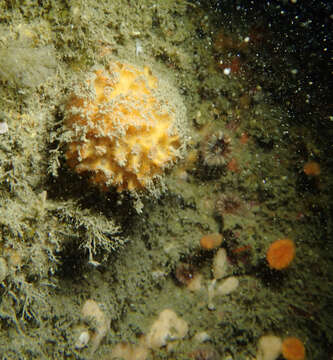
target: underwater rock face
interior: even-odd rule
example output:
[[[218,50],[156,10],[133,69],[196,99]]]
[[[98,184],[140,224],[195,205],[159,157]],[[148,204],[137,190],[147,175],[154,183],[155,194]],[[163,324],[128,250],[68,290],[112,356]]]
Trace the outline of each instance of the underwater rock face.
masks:
[[[26,42],[14,41],[9,48],[0,48],[0,80],[11,82],[20,88],[22,87],[33,88],[37,87],[46,82],[48,78],[55,75],[57,66],[56,58],[54,48],[50,46],[46,46],[38,48],[35,48],[30,44]]]
[[[87,0],[83,1],[0,1],[0,86],[1,98],[0,121],[0,355],[9,359],[115,359],[133,360],[156,359],[247,359],[276,360],[306,353],[306,359],[324,359],[332,355],[333,333],[331,324],[332,238],[331,195],[333,191],[331,130],[333,122],[330,95],[330,56],[332,5],[322,2],[281,1],[269,2],[223,1],[105,1]],[[111,193],[99,193],[100,183],[90,191],[77,172],[63,161],[69,144],[75,140],[78,149],[89,140],[102,141],[93,131],[102,128],[91,121],[83,128],[78,122],[65,128],[63,116],[70,117],[69,97],[74,94],[86,103],[77,110],[83,112],[97,97],[94,81],[98,69],[111,78],[110,63],[127,61],[144,73],[143,65],[148,65],[160,84],[150,91],[167,113],[175,114],[176,130],[183,145],[180,108],[172,108],[175,96],[187,105],[189,130],[188,155],[171,169],[176,157],[152,179],[155,191],[165,184],[169,191],[156,202],[150,189],[141,188],[139,196],[149,196],[139,217],[136,190],[116,194],[117,184],[109,182]],[[187,336],[177,338],[172,323],[161,335],[162,347],[148,348],[146,339],[163,309],[168,309],[187,322]],[[267,250],[274,241],[287,238],[293,239],[297,254],[288,266],[279,270],[268,263]],[[273,264],[286,264],[288,248],[279,248]],[[161,79],[177,84],[181,99],[174,90],[166,94]],[[260,338],[274,336],[264,349],[255,350]],[[180,263],[191,265],[182,269],[183,283],[174,278]],[[238,288],[228,295],[224,286],[236,284]],[[82,174],[93,179],[97,172],[86,170]],[[127,95],[120,96],[118,104],[127,103]],[[99,106],[110,107],[116,97]],[[288,337],[298,337],[304,348]],[[219,234],[205,239],[203,247],[201,237]],[[83,129],[91,131],[91,139]]]
[[[96,70],[87,81],[90,93],[86,95],[75,93],[71,98],[67,107],[66,126],[73,131],[72,140],[69,144],[66,156],[68,165],[78,173],[90,173],[90,181],[106,191],[109,186],[115,186],[119,192],[126,190],[133,191],[154,187],[154,181],[163,174],[165,169],[173,165],[180,156],[184,143],[182,117],[182,110],[178,113],[176,108],[170,104],[171,98],[159,96],[159,80],[153,75],[147,66],[142,70],[131,65],[118,63],[111,63],[107,69]]]

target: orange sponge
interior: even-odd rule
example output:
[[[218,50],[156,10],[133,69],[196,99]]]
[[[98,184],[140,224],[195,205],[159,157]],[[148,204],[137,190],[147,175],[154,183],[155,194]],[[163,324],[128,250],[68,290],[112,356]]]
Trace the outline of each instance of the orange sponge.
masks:
[[[116,62],[109,65],[108,69],[96,70],[85,83],[88,92],[83,90],[84,86],[72,96],[67,106],[66,119],[66,127],[71,130],[71,140],[68,145],[66,156],[68,165],[78,173],[89,174],[91,182],[106,191],[110,185],[114,187],[120,192],[125,190],[134,191],[152,187],[154,183],[164,173],[165,169],[173,165],[180,155],[184,142],[182,135],[183,124],[179,127],[179,115],[174,107],[170,105],[170,101],[163,98],[157,77],[153,76],[149,68],[140,69],[128,64]],[[175,91],[172,97],[176,97]]]

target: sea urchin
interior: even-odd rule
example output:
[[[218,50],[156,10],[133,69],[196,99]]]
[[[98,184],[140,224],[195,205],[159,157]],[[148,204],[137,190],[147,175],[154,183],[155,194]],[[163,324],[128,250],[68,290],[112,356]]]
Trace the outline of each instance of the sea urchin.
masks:
[[[231,138],[222,131],[217,131],[210,135],[202,142],[201,151],[204,163],[209,166],[222,166],[226,164],[230,160],[230,156],[232,148],[231,143]]]

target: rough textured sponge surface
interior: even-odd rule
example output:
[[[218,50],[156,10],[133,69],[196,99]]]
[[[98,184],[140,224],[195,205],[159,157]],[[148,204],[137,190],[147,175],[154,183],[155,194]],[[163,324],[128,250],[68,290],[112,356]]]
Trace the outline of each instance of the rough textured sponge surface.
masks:
[[[181,156],[181,151],[184,146],[184,108],[178,100],[172,105],[173,99],[178,96],[176,91],[172,91],[169,86],[162,92],[159,79],[153,75],[148,67],[140,69],[132,65],[117,62],[111,64],[105,69],[99,69],[93,72],[86,82],[71,97],[66,110],[66,125],[71,131],[71,137],[66,154],[68,165],[78,173],[88,173],[92,182],[104,190],[111,186],[116,187],[119,192],[126,190],[131,191],[136,191],[147,188],[152,189],[156,179]]]

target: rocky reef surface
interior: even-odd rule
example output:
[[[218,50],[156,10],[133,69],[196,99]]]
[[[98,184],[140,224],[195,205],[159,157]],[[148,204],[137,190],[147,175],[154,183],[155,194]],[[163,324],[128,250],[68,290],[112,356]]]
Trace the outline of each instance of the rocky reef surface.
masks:
[[[291,353],[311,359],[329,359],[333,356],[332,271],[332,110],[328,96],[330,87],[328,54],[332,38],[330,8],[321,2],[305,5],[293,1],[251,6],[247,2],[138,0],[134,3],[122,1],[47,1],[40,4],[0,1],[0,357],[7,359],[238,359],[274,359],[281,355],[288,359]],[[186,129],[186,148],[176,165],[165,170],[163,185],[156,193],[142,191],[138,196],[110,187],[102,191],[67,166],[64,136],[66,105],[93,67],[105,67],[114,62],[132,63],[139,68],[146,66],[174,87],[186,108],[182,120]]]

